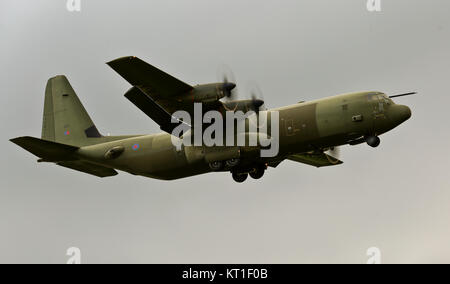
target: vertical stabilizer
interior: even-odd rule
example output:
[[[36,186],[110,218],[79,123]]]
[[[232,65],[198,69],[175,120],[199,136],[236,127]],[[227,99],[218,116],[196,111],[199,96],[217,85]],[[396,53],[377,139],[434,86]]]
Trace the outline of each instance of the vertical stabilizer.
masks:
[[[75,146],[82,146],[88,144],[87,138],[96,138],[101,137],[101,135],[83,106],[66,77],[61,75],[49,79],[46,87],[42,131],[42,139]]]

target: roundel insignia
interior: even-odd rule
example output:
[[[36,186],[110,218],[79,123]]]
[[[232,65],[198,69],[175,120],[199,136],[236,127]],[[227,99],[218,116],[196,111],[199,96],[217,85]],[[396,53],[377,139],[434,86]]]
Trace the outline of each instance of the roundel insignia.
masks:
[[[132,150],[136,151],[137,150],[141,147],[140,146],[139,144],[136,144],[132,145]]]
[[[70,135],[70,131],[68,130],[64,132],[65,137],[66,136]]]

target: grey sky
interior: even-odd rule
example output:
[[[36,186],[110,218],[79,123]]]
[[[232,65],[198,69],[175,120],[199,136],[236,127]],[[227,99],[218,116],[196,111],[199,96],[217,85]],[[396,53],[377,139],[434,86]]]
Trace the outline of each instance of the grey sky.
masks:
[[[445,0],[382,0],[382,13],[368,13],[365,0],[251,1],[233,0],[83,1],[81,13],[68,13],[63,0],[1,0],[0,5],[0,91],[2,127],[0,145],[2,159],[0,171],[0,262],[65,263],[65,250],[73,245],[82,249],[82,262],[207,263],[366,263],[366,249],[375,245],[382,250],[382,262],[450,262],[450,228],[449,135],[450,2]],[[236,74],[240,97],[246,97],[248,83],[255,80],[262,89],[267,107],[275,107],[352,91],[377,90],[392,94],[419,90],[420,96],[395,99],[412,107],[413,117],[394,131],[383,136],[381,146],[375,150],[366,145],[342,147],[343,166],[323,169],[287,162],[267,172],[262,180],[237,185],[228,174],[211,174],[170,182],[142,178],[123,173],[113,178],[101,179],[48,164],[36,164],[36,158],[7,140],[22,135],[40,136],[44,90],[47,78],[59,74],[67,75],[75,90],[101,132],[115,134],[153,133],[159,128],[122,96],[130,85],[104,63],[124,55],[136,55],[188,83],[206,83],[216,81],[217,69],[223,64],[230,66]]]

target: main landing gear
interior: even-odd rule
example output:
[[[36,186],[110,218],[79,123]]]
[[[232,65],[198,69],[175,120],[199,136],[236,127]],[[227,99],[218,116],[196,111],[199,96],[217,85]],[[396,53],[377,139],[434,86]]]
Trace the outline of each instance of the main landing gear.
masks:
[[[267,165],[256,165],[252,167],[243,166],[239,166],[240,162],[240,159],[232,159],[224,161],[215,161],[210,163],[209,166],[212,171],[218,172],[225,171],[229,171],[232,173],[232,177],[236,182],[241,183],[245,182],[248,178],[248,176],[256,180],[263,177],[266,169],[267,169]]]
[[[370,146],[374,148],[378,147],[380,144],[380,138],[376,136],[366,136],[365,139],[366,143]]]
[[[247,180],[247,179],[250,174],[250,177],[256,180],[262,178],[265,172],[266,168],[265,166],[259,166],[255,167],[250,169],[251,170],[243,171],[232,171],[232,176],[235,181],[239,183],[242,183]]]
[[[223,162],[221,161],[214,161],[209,164],[210,169],[213,171],[218,171],[222,170],[223,166]]]
[[[266,169],[265,168],[265,167],[260,166],[255,168],[248,174],[254,179],[259,179],[263,177]]]
[[[235,181],[239,183],[242,183],[247,180],[248,176],[248,173],[244,173],[232,172],[232,176],[234,180]]]
[[[236,166],[240,163],[240,159],[235,159],[232,159],[224,161],[215,161],[210,163],[209,166],[212,171],[218,171],[227,170],[231,169]]]

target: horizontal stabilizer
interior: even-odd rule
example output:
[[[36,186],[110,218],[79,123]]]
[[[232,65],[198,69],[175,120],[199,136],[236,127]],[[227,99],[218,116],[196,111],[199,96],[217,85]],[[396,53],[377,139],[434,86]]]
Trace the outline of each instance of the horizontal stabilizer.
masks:
[[[83,161],[68,161],[66,162],[61,162],[57,163],[58,165],[75,170],[93,175],[99,177],[105,177],[114,176],[118,174],[118,172],[113,169],[101,166],[87,162]]]
[[[343,162],[331,156],[324,153],[305,153],[301,154],[297,154],[289,156],[287,159],[293,161],[302,163],[317,167],[322,167],[343,164]]]
[[[27,136],[15,138],[10,140],[12,142],[42,159],[42,161],[49,162],[70,161],[78,159],[74,155],[78,148],[78,147],[63,144],[44,140],[32,137]]]

